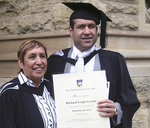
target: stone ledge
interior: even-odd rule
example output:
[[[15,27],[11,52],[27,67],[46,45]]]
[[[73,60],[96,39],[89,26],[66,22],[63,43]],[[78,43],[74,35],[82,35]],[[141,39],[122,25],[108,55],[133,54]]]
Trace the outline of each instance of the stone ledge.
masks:
[[[143,37],[144,38],[145,37],[150,38],[150,32],[144,31],[128,31],[114,30],[107,30],[107,35],[110,36],[117,36],[130,37]]]
[[[0,36],[0,41],[9,40],[27,39],[28,38],[48,38],[52,37],[50,38],[59,37],[70,37],[69,32],[66,30],[62,31],[57,31],[51,32],[35,33],[30,33],[26,34],[14,35]],[[150,32],[142,31],[128,31],[112,30],[107,30],[107,36],[110,37],[108,36],[127,37],[137,37],[150,38]]]
[[[116,49],[112,48],[106,48],[109,50],[116,51],[122,54],[125,58],[126,59],[134,59],[132,60],[141,59],[149,59],[150,57],[150,50],[140,49],[142,50],[136,49],[118,49],[120,48]]]
[[[6,61],[17,60],[16,55],[17,48],[23,40],[31,38],[37,39],[41,41],[46,44],[48,52],[51,54],[53,50],[54,51],[60,49],[66,48],[72,46],[73,42],[69,35],[68,31],[63,31],[59,32],[55,31],[56,32],[48,32],[32,34],[18,35],[10,36],[6,36],[0,37],[0,50],[1,52],[0,61]],[[108,45],[106,49],[116,51],[122,54],[127,59],[149,59],[150,57],[150,46],[149,41],[150,37],[150,33],[144,32],[139,32],[119,31],[114,31],[109,30],[108,32],[107,30],[108,40]],[[99,45],[98,43],[95,44]],[[98,38],[98,40],[97,43],[99,40]]]
[[[18,35],[14,35],[0,36],[0,41],[13,40],[18,40],[32,38],[48,38],[63,37],[69,37],[69,35],[68,31],[56,31],[52,32],[48,32],[38,33],[22,34]]]

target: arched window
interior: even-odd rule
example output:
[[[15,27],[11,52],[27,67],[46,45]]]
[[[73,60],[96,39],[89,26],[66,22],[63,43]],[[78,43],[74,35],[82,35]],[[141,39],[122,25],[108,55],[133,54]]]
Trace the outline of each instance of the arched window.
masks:
[[[145,19],[146,23],[150,24],[150,0],[145,0],[146,11],[146,15]]]
[[[149,31],[150,33],[150,0],[139,0],[139,30],[142,31]]]
[[[150,7],[150,0],[145,0],[145,4],[147,9],[149,9]]]

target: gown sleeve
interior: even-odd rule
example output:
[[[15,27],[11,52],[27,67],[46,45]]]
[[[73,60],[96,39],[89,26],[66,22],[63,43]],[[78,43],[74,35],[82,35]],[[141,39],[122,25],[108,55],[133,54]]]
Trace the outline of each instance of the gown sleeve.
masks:
[[[134,87],[129,73],[127,67],[124,57],[119,53],[115,52],[102,50],[99,54],[102,70],[106,70],[107,80],[110,81],[110,88],[109,95],[109,99],[115,102],[118,102],[121,106],[121,108],[123,116],[122,115],[121,123],[116,126],[115,127],[111,119],[111,127],[114,128],[114,127],[119,128],[132,128],[132,119],[135,112],[136,112],[140,105],[140,103],[137,97],[136,91]]]
[[[118,60],[119,64],[118,65],[119,86],[120,86],[120,96],[118,97],[118,101],[121,105],[122,110],[123,114],[122,121],[122,128],[131,128],[132,126],[132,118],[135,112],[136,112],[140,105],[140,103],[137,97],[136,91],[134,87],[130,76],[128,71],[124,57],[122,55],[118,54],[119,59]]]
[[[0,95],[0,128],[16,128],[14,118],[14,110],[13,110],[14,108],[11,100],[12,99],[14,98],[12,95],[11,99],[9,97],[11,95],[5,92],[1,94]]]

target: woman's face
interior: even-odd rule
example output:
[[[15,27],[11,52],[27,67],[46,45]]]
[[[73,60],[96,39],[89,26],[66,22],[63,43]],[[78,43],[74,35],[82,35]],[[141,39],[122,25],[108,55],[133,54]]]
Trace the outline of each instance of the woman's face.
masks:
[[[35,46],[37,47],[35,47],[32,49],[27,51],[24,57],[24,64],[19,58],[18,62],[20,67],[23,71],[27,78],[28,78],[34,82],[32,83],[37,83],[39,84],[41,79],[44,75],[46,73],[47,67],[47,60],[45,52],[43,48],[44,47]]]

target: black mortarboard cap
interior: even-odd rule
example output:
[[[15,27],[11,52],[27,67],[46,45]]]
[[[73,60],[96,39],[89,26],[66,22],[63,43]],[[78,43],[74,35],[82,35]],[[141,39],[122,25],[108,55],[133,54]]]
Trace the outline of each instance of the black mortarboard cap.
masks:
[[[111,19],[110,19],[106,16],[104,12],[98,9],[90,3],[72,2],[63,2],[64,6],[65,5],[74,11],[71,15],[70,17],[70,21],[72,21],[74,19],[84,19],[91,20],[95,21],[96,25],[100,24],[100,20],[101,22],[101,30],[100,45],[103,48],[105,48],[105,43],[106,27],[106,23],[107,21],[111,21]]]

